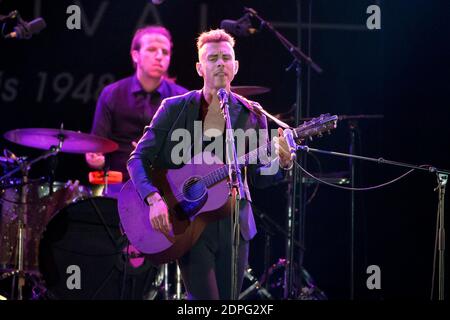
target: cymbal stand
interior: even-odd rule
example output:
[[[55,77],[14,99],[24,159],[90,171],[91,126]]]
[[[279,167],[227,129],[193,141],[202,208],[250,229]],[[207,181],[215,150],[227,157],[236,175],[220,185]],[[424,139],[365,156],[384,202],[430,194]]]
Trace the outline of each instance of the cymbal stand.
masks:
[[[17,285],[17,300],[23,300],[23,287],[25,286],[24,257],[24,243],[26,236],[27,214],[27,199],[26,199],[28,184],[28,174],[32,166],[39,161],[46,159],[52,156],[56,156],[61,149],[65,138],[62,135],[57,138],[59,138],[59,142],[58,146],[54,146],[48,151],[42,155],[31,161],[27,162],[25,157],[20,157],[15,161],[18,163],[18,167],[0,178],[0,180],[6,179],[20,171],[22,174],[22,183],[20,195],[20,208],[18,214],[17,248],[16,257],[16,263],[17,269],[12,273],[13,277],[11,292],[11,297],[13,300],[16,296],[16,276],[18,280]]]
[[[437,172],[438,186],[434,189],[439,192],[438,213],[438,224],[437,233],[439,242],[438,243],[439,258],[438,273],[438,300],[444,301],[445,297],[444,285],[445,283],[445,237],[444,218],[444,214],[445,190],[448,179],[448,173]]]
[[[108,168],[105,166],[103,170],[104,182],[104,184],[103,195],[106,196],[108,195]]]
[[[181,271],[176,263],[167,263],[162,266],[163,269],[164,279],[162,291],[164,301],[165,300],[183,300],[183,288],[181,275]],[[173,274],[175,283],[171,283],[170,279]]]
[[[182,300],[182,284],[181,271],[178,265],[176,265],[176,289],[175,300]]]
[[[305,214],[304,189],[302,183],[302,173],[294,166],[291,174],[292,188],[287,210],[287,224],[289,235],[290,235],[286,243],[286,255],[289,262],[285,275],[284,299],[294,298],[296,295],[293,282],[294,276],[293,262],[296,258],[293,244],[296,238],[302,242],[302,246],[300,246],[297,256],[300,265],[303,265],[304,248],[303,244],[304,240],[304,222]],[[297,84],[296,105],[296,119],[295,124],[298,125],[303,112],[302,107],[302,63],[313,70],[318,74],[322,73],[323,69],[317,64],[297,46],[290,42],[284,35],[277,31],[272,24],[264,19],[252,8],[245,7],[244,11],[260,22],[261,26],[271,32],[289,52],[292,55],[293,61],[287,71],[295,67]],[[301,9],[301,0],[297,0],[298,40],[299,46],[301,42]],[[299,160],[302,164],[306,161],[301,154]],[[297,226],[298,232],[294,231]]]

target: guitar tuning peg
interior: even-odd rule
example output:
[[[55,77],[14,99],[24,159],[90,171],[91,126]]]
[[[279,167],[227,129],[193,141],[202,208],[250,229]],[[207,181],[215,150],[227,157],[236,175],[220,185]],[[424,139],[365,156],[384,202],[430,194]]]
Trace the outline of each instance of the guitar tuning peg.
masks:
[[[309,140],[312,141],[313,141],[313,137],[311,136],[309,136]]]

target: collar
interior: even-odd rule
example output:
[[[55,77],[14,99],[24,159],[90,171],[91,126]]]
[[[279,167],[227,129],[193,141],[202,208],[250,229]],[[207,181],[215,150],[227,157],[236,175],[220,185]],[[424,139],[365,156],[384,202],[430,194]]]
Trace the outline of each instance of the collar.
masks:
[[[133,94],[140,93],[149,93],[145,91],[138,79],[136,74],[135,73],[132,77],[131,82],[131,91]],[[150,93],[157,92],[161,95],[166,85],[166,82],[163,78],[159,86],[152,92]]]

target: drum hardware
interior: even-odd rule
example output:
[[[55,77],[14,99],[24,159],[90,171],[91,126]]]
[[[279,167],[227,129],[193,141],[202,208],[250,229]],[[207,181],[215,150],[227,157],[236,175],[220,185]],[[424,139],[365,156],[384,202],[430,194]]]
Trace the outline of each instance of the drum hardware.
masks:
[[[28,272],[28,271],[24,273],[25,279],[25,284],[23,288],[23,295],[24,299],[31,300],[42,300],[45,295],[46,289],[44,285],[40,275],[34,272]],[[2,270],[2,274],[0,276],[0,300],[14,299],[10,293],[11,288],[17,280],[19,273],[17,270]]]
[[[138,252],[134,250],[120,229],[115,199],[105,197],[95,198],[78,190],[78,184],[69,183],[63,186],[51,179],[32,180],[28,178],[28,172],[34,163],[62,152],[71,153],[99,152],[106,153],[117,149],[118,145],[107,139],[82,133],[65,130],[37,128],[38,129],[19,129],[7,132],[4,137],[10,141],[24,146],[50,150],[33,161],[8,155],[0,159],[1,164],[19,166],[0,179],[2,193],[1,202],[8,205],[4,207],[6,219],[18,218],[19,211],[24,212],[16,238],[21,239],[20,244],[11,246],[14,258],[13,268],[0,272],[0,294],[11,299],[138,299],[184,299],[180,272],[175,263],[157,268],[152,265]],[[96,275],[83,283],[91,291],[77,292],[66,289],[66,265],[68,261],[79,263],[84,275],[89,274]],[[106,187],[110,184],[122,183],[121,172],[103,171],[90,173],[89,179],[92,184]],[[93,237],[99,237],[98,241],[92,241],[76,234],[77,229],[85,230]],[[45,217],[39,222],[34,221],[36,211],[31,216],[29,211],[34,209]],[[2,287],[6,282],[11,284],[9,292],[3,292]],[[22,171],[22,178],[12,179],[12,175]],[[27,237],[27,233],[39,235],[39,239]],[[83,263],[97,256],[100,261]],[[5,262],[10,260],[8,254],[3,254]],[[22,252],[19,257],[21,262],[19,267],[17,260],[18,252]],[[89,250],[97,250],[96,254],[91,255]],[[102,265],[107,268],[96,270]],[[67,218],[77,215],[77,219]],[[71,192],[75,189],[76,198]],[[91,221],[95,215],[96,222]]]
[[[116,171],[111,171],[106,169],[101,171],[95,171],[89,172],[89,181],[92,186],[93,184],[93,190],[95,190],[94,195],[99,196],[108,196],[109,188],[107,187],[111,184],[121,184],[123,181],[123,176],[122,172]]]
[[[295,272],[294,283],[294,287],[296,294],[295,300],[326,300],[328,299],[324,292],[319,288],[317,286],[309,273],[303,267],[299,272],[297,264],[293,266]],[[276,298],[282,298],[284,287],[284,275],[285,269],[289,267],[287,259],[280,258],[277,263],[273,264],[269,269],[267,273],[268,277],[264,274],[259,281],[260,285],[264,285],[265,283],[269,283],[268,289],[272,291]]]
[[[183,284],[181,276],[181,272],[176,262],[171,262],[173,263],[168,263],[163,265],[164,283],[162,290],[162,294],[165,300],[182,300],[186,298],[183,289]],[[174,282],[172,285],[170,280],[172,275]]]
[[[2,177],[1,176],[0,181],[10,177],[16,173],[21,172],[23,184],[20,189],[20,201],[21,205],[18,209],[17,215],[18,219],[17,240],[17,254],[16,258],[17,272],[12,275],[13,279],[11,291],[11,297],[15,298],[17,296],[18,301],[23,299],[23,288],[25,285],[24,254],[24,246],[26,229],[27,219],[27,199],[26,197],[27,193],[28,175],[29,171],[34,164],[40,161],[56,155],[61,149],[64,142],[64,137],[59,135],[59,140],[57,146],[51,146],[50,150],[44,153],[44,154],[29,162],[24,158],[17,158],[16,162],[18,166]],[[16,281],[14,281],[17,276],[17,288],[16,287]],[[16,289],[18,294],[16,296]]]
[[[267,299],[271,300],[274,299],[273,297],[267,289],[261,285],[261,284],[258,280],[253,274],[253,270],[249,267],[245,270],[244,275],[244,277],[253,283],[245,290],[239,295],[239,300],[243,300],[256,291],[256,292],[261,298],[262,299]]]
[[[251,297],[256,292],[260,299],[282,299],[285,287],[285,271],[289,266],[286,259],[280,258],[276,264],[269,265],[270,257],[270,249],[271,237],[276,234],[280,234],[287,238],[289,233],[268,215],[252,203],[253,213],[260,223],[259,225],[265,234],[264,272],[258,280],[253,276],[251,268],[246,269],[244,277],[252,283],[245,291],[241,293],[242,298]],[[304,300],[327,300],[326,296],[316,285],[307,271],[303,267],[299,272],[297,264],[293,267],[296,269],[293,285],[293,289],[296,293],[295,299]],[[294,247],[301,247],[300,242],[294,239]]]
[[[20,189],[20,205],[17,209],[17,239],[16,243],[17,249],[14,264],[18,271],[12,275],[13,278],[11,292],[11,299],[23,300],[23,288],[25,284],[25,279],[24,260],[24,244],[26,239],[27,225],[27,186],[29,179],[28,175],[29,171],[34,164],[40,161],[56,155],[61,151],[70,153],[93,152],[110,152],[115,150],[118,146],[113,142],[106,139],[90,135],[64,130],[62,124],[60,129],[18,129],[6,132],[4,136],[6,140],[22,145],[47,150],[44,154],[31,161],[21,157],[12,157],[7,159],[15,161],[17,167],[0,178],[0,182],[5,180],[20,172],[22,176],[22,185]],[[50,192],[53,192],[52,181],[50,184]],[[15,278],[17,278],[17,289]]]
[[[9,245],[2,240],[4,249],[0,244],[0,295],[8,299],[163,299],[184,299],[180,272],[175,263],[157,268],[151,265],[142,254],[133,250],[119,226],[115,200],[106,197],[95,198],[77,182],[65,184],[46,179],[29,179],[28,172],[34,163],[56,155],[60,152],[73,153],[98,152],[106,153],[114,151],[119,146],[107,139],[91,135],[60,129],[18,129],[5,133],[5,139],[24,146],[48,150],[45,154],[31,161],[24,157],[20,158],[10,154],[0,158],[0,163],[13,169],[0,179],[0,203],[3,210],[0,223],[2,227],[11,232],[2,232],[2,237],[6,234]],[[67,266],[68,261],[79,263],[83,276],[88,277],[83,283],[86,288],[83,292],[69,291],[66,286]],[[122,179],[116,172],[108,171],[92,173],[92,178],[99,180],[105,185],[114,184]],[[18,172],[22,172],[22,178],[11,178]],[[18,229],[19,213],[21,223]],[[96,257],[97,262],[89,262]],[[90,250],[97,250],[94,255]],[[91,221],[94,215],[96,222]]]

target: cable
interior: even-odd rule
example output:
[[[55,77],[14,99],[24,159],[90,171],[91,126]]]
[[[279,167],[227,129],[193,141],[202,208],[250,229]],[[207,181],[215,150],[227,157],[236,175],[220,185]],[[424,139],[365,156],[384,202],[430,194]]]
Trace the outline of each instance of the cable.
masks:
[[[122,284],[120,300],[124,300],[125,289],[126,283],[127,267],[129,260],[129,256],[130,242],[127,237],[126,240],[127,243],[126,248],[126,252],[124,262],[124,268],[123,273]]]
[[[319,183],[316,183],[316,186],[313,192],[309,198],[306,202],[306,205],[309,205],[315,197],[317,195],[320,185]],[[310,155],[316,162],[318,166],[318,173],[321,174],[322,174],[322,167],[320,161],[318,157],[312,153],[307,153],[307,155]]]
[[[434,249],[433,266],[432,276],[431,283],[431,291],[430,300],[433,300],[434,288],[435,277],[436,265],[437,256],[438,246],[438,237],[439,231],[438,233],[439,225],[439,207],[437,213],[436,228],[435,245]]]
[[[396,182],[405,177],[414,171],[416,169],[412,169],[400,176],[392,180],[382,184],[374,186],[363,188],[355,188],[345,187],[327,182],[315,176],[302,167],[297,161],[294,161],[297,166],[298,167],[306,174],[312,178],[326,185],[340,189],[352,191],[367,191],[381,188]],[[419,167],[426,167],[429,165],[422,165]]]
[[[369,234],[367,224],[368,226],[368,221],[366,207],[365,203],[364,198],[360,198],[359,205],[360,203],[360,210],[362,218],[362,225],[364,237],[363,240],[364,264],[365,266],[369,265],[368,262],[368,236]],[[364,154],[363,150],[362,137],[362,132],[358,125],[356,129],[357,135],[356,134],[357,140],[356,151],[360,154]],[[359,176],[360,183],[365,183],[364,172],[361,164],[357,168],[357,172]]]
[[[310,117],[310,104],[311,100],[310,96],[311,92],[311,84],[310,86],[311,78],[311,68],[309,64],[307,71],[308,70],[307,75],[308,73],[307,82],[307,94],[306,113],[306,117]],[[311,34],[312,12],[312,0],[310,0],[309,3],[309,14],[308,35],[308,54],[311,58],[311,49],[312,45]]]

